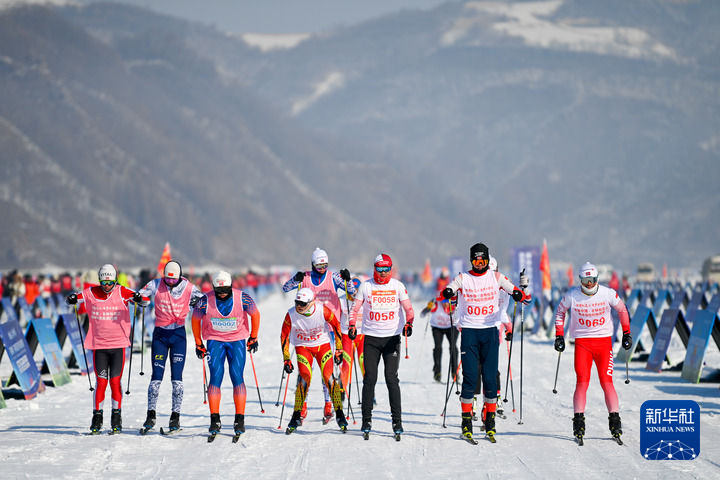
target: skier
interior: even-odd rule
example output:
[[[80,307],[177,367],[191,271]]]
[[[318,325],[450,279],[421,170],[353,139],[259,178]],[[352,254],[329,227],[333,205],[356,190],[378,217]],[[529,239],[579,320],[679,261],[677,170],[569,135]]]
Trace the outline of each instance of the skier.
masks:
[[[502,343],[503,337],[507,343],[512,341],[512,335],[513,327],[512,322],[507,313],[507,308],[511,297],[503,292],[499,294],[498,300],[500,316],[500,325],[498,325],[499,335],[499,342]],[[475,395],[473,401],[473,420],[477,420],[476,414],[477,396],[482,392],[482,362],[480,362],[478,368],[478,377],[475,390]],[[501,400],[501,389],[500,372],[498,369],[496,378],[497,386],[497,403],[496,416],[505,418]],[[489,267],[491,271],[496,272],[498,271],[497,261],[494,256],[490,255]],[[486,409],[482,408],[482,418],[484,422],[486,415]]]
[[[332,311],[336,319],[341,319],[341,303],[337,293],[338,289],[344,289],[347,282],[348,293],[352,295],[356,291],[351,282],[351,277],[348,269],[342,269],[338,272],[334,272],[328,269],[329,263],[329,258],[325,250],[316,247],[311,256],[311,270],[303,272],[299,271],[283,285],[283,291],[288,292],[296,288],[310,288],[313,292],[316,300],[320,301]],[[327,423],[332,418],[332,403],[330,399],[330,395],[323,382],[323,388],[325,400],[324,413],[324,422]],[[307,406],[305,402],[302,409],[302,418],[306,418]]]
[[[531,296],[514,286],[507,277],[498,272],[489,271],[489,248],[480,242],[470,247],[471,270],[457,275],[442,292],[446,300],[458,293],[458,322],[461,329],[461,360],[463,367],[463,379],[461,396],[462,422],[462,435],[471,442],[476,443],[472,436],[472,405],[478,374],[478,365],[482,363],[482,376],[485,416],[484,423],[485,431],[489,439],[494,442],[497,399],[497,378],[499,346],[499,333],[498,326],[501,322],[499,303],[500,288],[511,295],[517,301],[530,302]]]
[[[163,379],[167,359],[169,353],[170,359],[172,391],[172,410],[169,421],[169,433],[180,430],[179,419],[184,390],[182,376],[185,362],[186,348],[186,338],[185,323],[190,307],[195,305],[203,296],[202,292],[182,275],[181,265],[177,261],[171,260],[165,264],[162,279],[153,279],[138,291],[143,297],[144,304],[154,295],[155,325],[151,349],[152,367],[152,375],[148,388],[148,402],[147,417],[140,434],[146,434],[156,424],[156,407],[160,386]]]
[[[613,324],[610,307],[617,312],[623,332],[621,343],[625,350],[631,349],[632,343],[628,313],[624,303],[618,296],[616,291],[598,284],[598,269],[587,261],[581,268],[579,275],[580,285],[569,290],[560,302],[556,314],[556,335],[554,346],[556,351],[561,352],[565,350],[564,331],[566,313],[570,308],[569,333],[575,338],[574,365],[576,376],[576,386],[573,398],[574,413],[573,422],[573,433],[581,445],[585,431],[585,418],[586,394],[590,380],[592,363],[595,362],[609,415],[609,430],[619,444],[622,432],[618,397],[613,384],[613,355],[612,346]]]
[[[457,324],[453,322],[452,329],[450,316],[452,307],[451,301],[444,298],[439,291],[437,297],[429,302],[425,308],[421,311],[421,316],[431,313],[429,322],[432,329],[432,333],[434,342],[433,357],[433,379],[437,382],[441,382],[441,368],[442,348],[443,338],[447,338],[449,344],[451,377],[457,371],[457,339],[459,335],[457,329]]]
[[[122,390],[121,381],[125,360],[125,352],[130,343],[131,321],[128,306],[129,301],[139,304],[143,299],[140,294],[117,284],[117,271],[113,265],[105,264],[97,271],[100,285],[85,288],[81,293],[72,293],[67,296],[66,303],[74,306],[80,299],[84,303],[89,321],[89,328],[84,342],[85,348],[92,351],[96,382],[93,413],[90,429],[93,434],[99,433],[103,423],[103,405],[108,382],[110,385],[112,402],[111,423],[112,433],[119,433],[122,429],[121,409],[122,405]]]
[[[343,362],[341,366],[341,372],[340,376],[343,389],[343,394],[348,391],[352,365],[354,350],[357,350],[357,357],[360,369],[361,375],[364,375],[364,350],[363,346],[364,334],[357,335],[353,341],[348,335],[349,323],[348,306],[349,304],[351,309],[355,299],[354,295],[343,291],[342,297],[340,302],[342,314],[340,325],[342,336]],[[362,282],[357,278],[352,278],[352,284],[356,292]]]
[[[342,386],[335,379],[333,373],[333,362],[338,365],[342,362],[343,353],[339,323],[330,308],[315,300],[313,290],[304,286],[298,290],[295,299],[295,306],[287,311],[283,323],[280,337],[284,363],[284,370],[289,375],[295,369],[290,359],[289,344],[295,347],[296,358],[299,370],[295,397],[294,411],[286,431],[287,435],[294,432],[301,423],[301,411],[309,386],[314,358],[320,366],[323,382],[331,395],[338,425],[344,433],[348,427],[342,408],[341,391]],[[327,332],[326,325],[332,329],[336,346],[334,355],[330,345],[330,338]]]
[[[245,432],[244,417],[246,398],[246,388],[243,376],[246,357],[246,349],[252,354],[258,350],[257,336],[260,322],[260,314],[253,299],[244,291],[232,288],[232,278],[227,271],[219,271],[212,280],[213,289],[200,299],[194,309],[192,319],[192,327],[196,345],[196,356],[200,359],[209,357],[210,380],[207,389],[207,394],[210,411],[210,424],[208,441],[212,441],[221,428],[220,415],[221,386],[224,375],[224,363],[227,358],[231,381],[233,385],[233,395],[235,407],[234,430],[236,437]],[[207,348],[203,343],[204,339],[207,343]]]
[[[359,288],[351,311],[348,335],[350,339],[356,339],[359,316],[362,308],[362,332],[364,336],[364,360],[365,372],[363,380],[362,401],[362,431],[367,441],[371,429],[372,409],[379,362],[383,358],[385,378],[388,390],[390,404],[392,425],[396,440],[400,440],[400,436],[403,432],[402,421],[401,395],[398,374],[401,344],[400,337],[401,332],[407,337],[411,336],[414,317],[414,312],[404,284],[396,279],[392,278],[392,260],[389,255],[382,253],[375,258],[373,278],[363,282]],[[401,319],[401,307],[404,312],[405,322]]]

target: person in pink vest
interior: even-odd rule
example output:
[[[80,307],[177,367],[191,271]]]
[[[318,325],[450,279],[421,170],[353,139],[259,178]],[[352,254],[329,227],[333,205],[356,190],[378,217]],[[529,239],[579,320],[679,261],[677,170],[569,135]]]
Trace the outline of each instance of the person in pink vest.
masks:
[[[113,434],[122,430],[121,408],[122,402],[122,391],[121,378],[124,366],[126,349],[130,344],[131,320],[128,305],[129,300],[139,304],[143,299],[140,294],[117,284],[117,271],[113,265],[105,264],[98,271],[100,286],[88,286],[80,293],[72,293],[65,298],[68,304],[73,305],[82,300],[85,306],[89,321],[89,328],[84,342],[85,348],[92,351],[96,382],[93,413],[90,430],[94,434],[99,433],[103,423],[103,406],[107,385],[110,384],[112,403],[111,426]]]
[[[328,269],[329,265],[329,257],[325,250],[317,248],[312,252],[311,261],[311,270],[303,272],[299,271],[283,285],[283,291],[288,292],[296,288],[310,288],[313,292],[315,299],[331,310],[337,320],[342,317],[340,299],[337,292],[338,289],[346,290],[351,295],[355,294],[355,287],[352,283],[350,274],[347,269],[342,269],[338,272],[334,272]],[[332,417],[332,404],[329,393],[323,383],[325,400],[324,415],[324,422],[327,423]],[[307,407],[304,403],[301,417],[305,418],[307,411]]]
[[[232,288],[232,278],[228,272],[220,271],[212,278],[213,290],[206,293],[198,302],[193,311],[192,327],[196,345],[196,354],[199,359],[209,357],[210,380],[207,389],[207,393],[210,410],[210,424],[209,431],[212,439],[222,429],[219,412],[221,396],[221,386],[224,375],[224,367],[226,358],[233,387],[233,396],[235,407],[234,430],[236,436],[245,432],[244,417],[246,398],[246,387],[244,381],[244,369],[246,358],[246,350],[252,354],[258,350],[257,336],[260,322],[260,314],[253,299],[243,291]],[[207,349],[203,343],[204,339],[207,343]]]
[[[172,433],[180,429],[179,421],[184,389],[182,375],[184,369],[186,352],[186,336],[185,323],[191,306],[195,305],[203,296],[202,292],[182,275],[182,267],[177,261],[171,260],[165,265],[162,278],[151,279],[139,292],[143,297],[143,303],[154,296],[155,327],[153,333],[151,353],[152,363],[152,375],[148,388],[148,402],[147,417],[140,433],[144,434],[154,426],[156,421],[156,408],[159,391],[165,371],[166,361],[170,356],[172,392],[172,405],[168,431]]]

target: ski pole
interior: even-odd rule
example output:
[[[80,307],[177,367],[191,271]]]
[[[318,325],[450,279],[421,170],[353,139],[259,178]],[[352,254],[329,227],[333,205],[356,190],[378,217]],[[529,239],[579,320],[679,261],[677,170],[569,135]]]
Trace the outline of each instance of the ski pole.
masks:
[[[281,429],[282,420],[284,412],[284,410],[286,399],[288,389],[289,381],[291,375],[289,373],[287,376],[286,382],[285,393],[284,393],[282,405],[280,418],[279,422],[278,429]]]
[[[351,394],[352,380],[352,364],[354,363],[355,347],[354,340],[351,340],[351,364],[349,368],[348,379],[347,397],[348,407],[353,420],[353,423],[356,424],[356,420],[355,420],[353,411],[352,410]],[[347,420],[351,417],[346,417]]]
[[[520,355],[520,385],[519,414],[520,416],[518,424],[523,424],[522,417],[523,386],[523,351],[524,329],[524,302],[521,306],[521,341],[520,348],[521,346]],[[520,287],[524,292],[528,285],[527,280],[525,276],[525,268],[520,274]]]
[[[508,402],[507,397],[508,383],[511,377],[511,365],[512,343],[512,338],[509,343],[508,352],[508,372],[506,377],[505,396],[503,400],[504,404]],[[515,322],[517,307],[517,302],[516,302],[513,309],[512,326],[514,332],[515,327],[514,322]],[[514,406],[513,411],[514,413]]]
[[[356,389],[358,392],[358,405],[362,405],[361,396],[362,398],[362,396],[359,384],[359,376],[357,372],[357,363],[359,363],[359,352],[355,352],[357,353],[357,362],[354,362],[354,366],[353,364],[354,369],[356,384]]]
[[[130,393],[130,385],[132,362],[133,354],[134,338],[134,329],[137,319],[137,305],[135,305],[134,308],[133,322],[132,322],[130,338],[131,343],[130,346],[130,355],[128,373],[127,385],[127,389],[125,393],[129,395]]]
[[[461,359],[458,363],[455,374],[454,379],[456,390],[455,394],[460,396],[460,385],[458,381],[457,380],[462,363]]]
[[[446,420],[447,404],[450,396],[451,388],[450,383],[450,379],[452,372],[452,361],[454,345],[453,340],[453,325],[452,306],[451,304],[449,313],[450,323],[450,336],[451,340],[450,351],[450,358],[448,362],[448,372],[446,382],[446,386],[445,401],[443,410],[441,415],[443,416],[443,428],[447,428],[446,425]],[[453,383],[456,383],[456,376],[453,380]]]
[[[144,356],[145,342],[144,338],[145,334],[145,309],[142,305],[142,318],[141,341],[141,346],[140,344],[141,352],[141,369],[138,375],[144,376]]]
[[[560,361],[561,356],[562,352],[558,352],[558,358],[556,370],[555,379],[553,389],[553,393],[556,394],[557,394],[557,389],[556,389],[558,377]]]
[[[84,344],[83,329],[79,320],[77,305],[76,304],[74,308],[76,320],[78,326],[80,337],[80,342],[82,347],[88,379],[89,385],[89,390],[94,392],[94,388],[92,385],[90,377],[89,364],[87,360],[87,356]]]
[[[630,358],[629,354],[628,357],[626,359],[626,377],[625,384],[629,384],[630,383],[629,374],[629,356]]]
[[[281,381],[279,387],[278,395],[275,406],[277,406],[276,407],[280,405],[279,400],[280,402],[280,398],[282,391],[282,384],[285,378],[285,371],[283,366]]]
[[[405,359],[409,359],[408,348],[408,338],[406,334],[405,336],[405,348],[406,352]]]
[[[203,363],[203,387],[204,399],[203,404],[207,404],[208,403],[207,398],[207,381],[206,366],[206,362],[205,357],[204,355],[202,359]]]
[[[255,366],[252,352],[250,352],[250,356],[252,368],[258,396],[261,410],[261,413],[265,413],[262,402],[261,398],[260,391],[257,379]]]

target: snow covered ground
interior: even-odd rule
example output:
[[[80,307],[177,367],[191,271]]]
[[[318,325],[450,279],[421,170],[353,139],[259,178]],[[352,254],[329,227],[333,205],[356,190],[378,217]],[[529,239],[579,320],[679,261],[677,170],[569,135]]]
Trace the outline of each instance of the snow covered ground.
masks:
[[[400,370],[405,434],[399,443],[392,439],[386,386],[379,380],[373,422],[374,431],[369,441],[362,440],[355,384],[352,393],[356,425],[351,419],[348,434],[342,434],[333,422],[322,426],[322,389],[316,378],[310,390],[308,419],[298,431],[290,436],[283,434],[292,410],[294,373],[292,379],[281,430],[277,428],[281,407],[275,407],[282,367],[279,339],[280,324],[291,299],[275,293],[259,304],[262,317],[259,350],[254,357],[265,413],[261,414],[249,361],[245,373],[248,386],[247,431],[236,445],[230,442],[233,410],[229,377],[224,380],[221,413],[225,431],[211,445],[205,441],[210,416],[202,394],[202,365],[189,348],[185,371],[185,395],[182,418],[183,432],[167,438],[154,431],[143,438],[136,433],[145,417],[147,384],[150,376],[149,352],[144,360],[145,376],[139,376],[140,356],[134,355],[130,395],[123,398],[123,434],[87,436],[92,407],[86,379],[75,375],[71,384],[48,391],[32,401],[8,400],[8,408],[0,410],[0,470],[2,478],[87,478],[91,477],[176,478],[221,477],[232,478],[393,478],[583,478],[715,478],[720,472],[720,392],[717,384],[692,385],[680,379],[679,372],[648,373],[642,362],[630,364],[631,384],[624,385],[624,366],[617,366],[615,383],[620,399],[625,445],[620,447],[609,438],[604,400],[594,372],[588,396],[586,446],[576,447],[571,431],[573,389],[572,346],[563,354],[556,396],[552,392],[557,356],[549,340],[525,337],[523,351],[523,424],[519,424],[520,336],[516,336],[512,361],[516,414],[506,402],[507,419],[497,421],[497,445],[482,440],[476,447],[460,439],[460,412],[458,398],[453,392],[449,404],[448,428],[442,428],[445,385],[432,382],[432,335],[424,332],[426,318],[418,318],[409,345],[410,359],[402,360]],[[642,402],[652,399],[683,399],[696,401],[701,407],[701,454],[693,461],[647,461],[639,453],[639,413]],[[158,407],[158,427],[167,425],[170,408],[170,382],[165,378]],[[502,383],[504,387],[507,354],[503,345],[501,357]],[[416,299],[416,313],[420,310],[423,299]],[[105,428],[109,423],[109,392]]]

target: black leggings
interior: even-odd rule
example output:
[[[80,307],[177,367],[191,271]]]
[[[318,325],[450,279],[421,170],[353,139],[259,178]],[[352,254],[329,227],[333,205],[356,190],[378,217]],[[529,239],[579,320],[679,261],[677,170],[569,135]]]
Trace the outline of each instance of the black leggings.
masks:
[[[392,422],[401,421],[401,397],[398,374],[401,344],[399,335],[388,337],[375,337],[365,334],[364,341],[364,365],[365,369],[362,392],[362,413],[363,421],[370,421],[372,416],[373,402],[375,395],[375,387],[377,380],[378,368],[381,357],[384,363],[384,374],[388,390]]]
[[[441,363],[443,338],[447,337],[449,343],[451,375],[452,378],[454,376],[457,368],[457,352],[458,348],[457,343],[457,339],[459,335],[457,331],[454,327],[442,328],[432,326],[432,332],[434,341],[433,358],[433,373],[437,374],[441,374]]]

